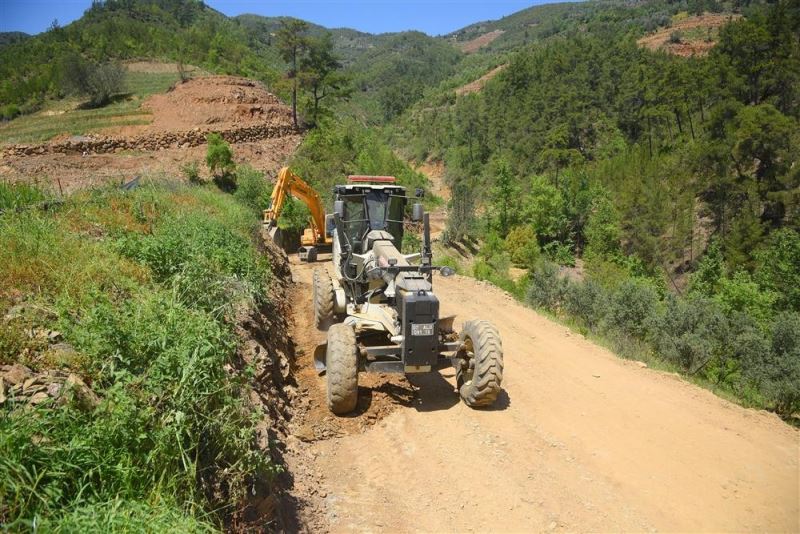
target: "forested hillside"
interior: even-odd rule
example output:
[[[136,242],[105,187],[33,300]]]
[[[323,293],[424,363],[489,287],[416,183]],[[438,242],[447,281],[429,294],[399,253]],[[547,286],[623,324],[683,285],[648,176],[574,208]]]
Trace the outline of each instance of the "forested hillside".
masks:
[[[415,160],[444,160],[453,195],[447,238],[456,243],[480,238],[480,254],[473,273],[509,288],[536,306],[548,308],[588,330],[606,336],[621,352],[652,352],[678,368],[758,404],[765,403],[788,415],[798,408],[800,377],[798,354],[800,296],[794,288],[800,280],[798,121],[800,114],[800,12],[797,1],[751,7],[720,30],[719,40],[708,55],[685,58],[640,48],[635,39],[647,29],[635,16],[650,3],[633,11],[631,20],[616,16],[619,6],[595,14],[596,24],[525,47],[511,55],[506,68],[479,93],[456,96],[453,91],[440,90],[432,101],[419,103],[397,122],[393,137]],[[560,278],[557,266],[575,266],[582,283]],[[526,268],[530,275],[515,283],[508,275],[510,265]]]

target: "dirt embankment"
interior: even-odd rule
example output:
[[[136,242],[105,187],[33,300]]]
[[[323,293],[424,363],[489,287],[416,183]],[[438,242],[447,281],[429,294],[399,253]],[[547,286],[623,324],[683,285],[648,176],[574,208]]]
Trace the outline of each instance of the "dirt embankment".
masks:
[[[311,351],[325,336],[311,329],[310,276],[313,265],[292,264],[295,279],[303,281],[295,294],[294,330],[298,344],[298,377],[302,398],[310,407],[291,423],[294,429],[323,424],[331,433],[308,432],[289,442],[288,464],[293,473],[301,520],[309,531],[463,532],[470,531],[799,531],[800,435],[773,414],[736,406],[672,374],[652,370],[637,362],[625,361],[517,303],[503,291],[468,277],[436,278],[434,284],[444,314],[458,314],[457,327],[470,318],[487,318],[499,326],[505,354],[504,393],[494,410],[472,410],[459,401],[452,372],[404,378],[363,375],[361,394],[372,401],[344,419],[324,414],[324,380],[311,371]]]
[[[150,96],[142,107],[153,114],[153,123],[146,125],[119,128],[115,130],[64,139],[38,145],[11,145],[0,150],[0,179],[15,181],[34,181],[65,194],[77,189],[109,181],[126,181],[139,174],[161,173],[172,176],[179,175],[186,164],[196,163],[203,176],[206,138],[209,132],[218,132],[232,144],[236,163],[250,165],[269,174],[274,173],[299,144],[302,134],[293,128],[290,108],[282,103],[259,83],[242,78],[223,76],[211,76],[191,80],[177,85],[167,93]]]

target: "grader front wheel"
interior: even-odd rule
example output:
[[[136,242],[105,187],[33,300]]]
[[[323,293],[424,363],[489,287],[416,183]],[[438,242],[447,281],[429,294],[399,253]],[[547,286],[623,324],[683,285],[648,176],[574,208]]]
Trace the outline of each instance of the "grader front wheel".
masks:
[[[462,348],[458,355],[463,365],[456,369],[457,384],[461,398],[469,407],[485,407],[493,404],[501,390],[501,386],[503,371],[503,351],[499,334],[494,326],[490,322],[483,320],[473,320],[465,323],[460,334]]]
[[[334,414],[341,415],[353,411],[357,405],[358,385],[358,348],[353,327],[346,324],[340,323],[331,326],[328,330],[326,360],[327,394],[328,407]]]
[[[324,268],[316,268],[313,272],[313,299],[315,327],[322,331],[327,330],[334,321],[335,293],[333,283],[329,274]]]

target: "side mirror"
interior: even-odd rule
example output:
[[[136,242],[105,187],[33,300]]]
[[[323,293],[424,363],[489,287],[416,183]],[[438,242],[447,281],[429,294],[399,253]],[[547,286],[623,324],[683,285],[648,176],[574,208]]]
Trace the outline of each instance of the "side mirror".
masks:
[[[441,276],[445,277],[449,277],[455,274],[455,270],[448,266],[444,266],[439,269],[439,271]]]
[[[338,215],[341,218],[345,217],[344,216],[344,201],[338,200],[334,202],[334,214]]]
[[[418,222],[422,221],[424,214],[424,206],[420,203],[415,203],[412,207],[412,219],[414,222]]]

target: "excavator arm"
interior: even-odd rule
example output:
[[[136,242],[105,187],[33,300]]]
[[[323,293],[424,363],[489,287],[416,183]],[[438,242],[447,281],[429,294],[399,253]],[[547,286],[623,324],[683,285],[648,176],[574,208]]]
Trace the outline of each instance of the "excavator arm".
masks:
[[[277,227],[277,223],[285,204],[288,195],[298,198],[308,207],[311,215],[310,228],[305,229],[301,241],[301,255],[303,252],[303,248],[318,245],[330,245],[332,240],[325,235],[325,214],[322,201],[318,193],[301,178],[295,174],[287,167],[283,167],[279,172],[277,180],[272,192],[270,207],[264,211],[264,224],[269,227],[271,235]]]

